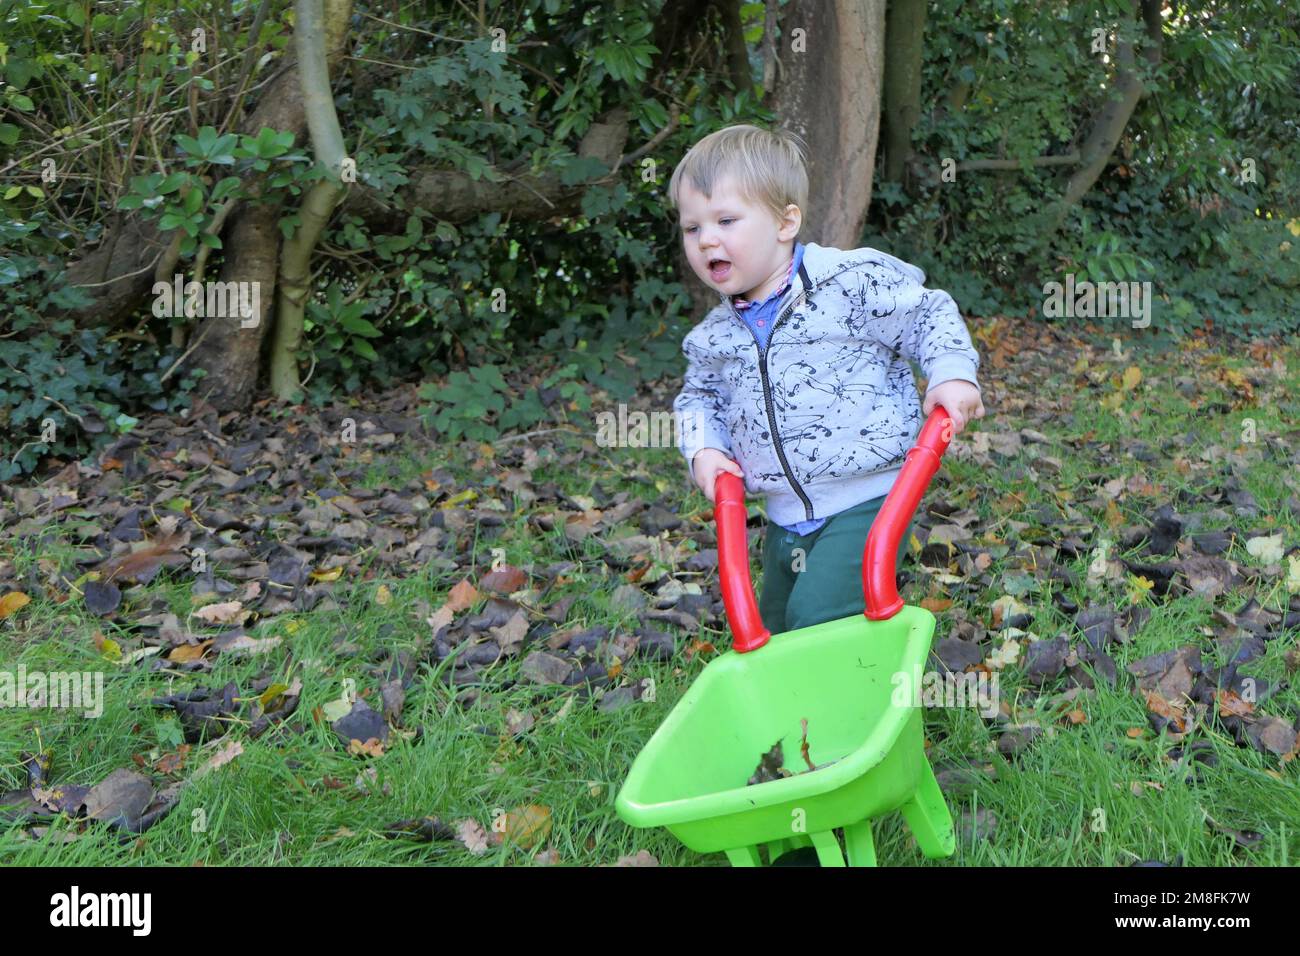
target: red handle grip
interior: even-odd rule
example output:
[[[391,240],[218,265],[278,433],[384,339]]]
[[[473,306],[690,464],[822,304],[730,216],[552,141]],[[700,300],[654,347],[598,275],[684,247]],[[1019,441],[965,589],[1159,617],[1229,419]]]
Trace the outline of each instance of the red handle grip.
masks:
[[[717,528],[720,579],[725,609],[733,634],[733,646],[737,652],[746,653],[767,644],[771,632],[764,626],[759,614],[751,581],[746,525],[747,511],[744,502],[745,491],[742,479],[729,472],[719,472],[716,479],[714,516]]]
[[[872,620],[888,619],[904,606],[897,592],[895,555],[900,541],[952,438],[951,420],[943,406],[936,406],[923,426],[885,502],[874,521],[865,544],[862,575],[866,616]],[[743,654],[763,646],[771,638],[759,615],[751,581],[743,481],[731,472],[719,472],[716,480],[714,517],[717,527],[720,578],[724,604],[734,637],[732,646]]]
[[[920,431],[915,445],[907,454],[901,471],[872,525],[864,550],[862,577],[864,590],[865,615],[872,620],[889,619],[905,605],[897,593],[896,572],[896,555],[899,542],[908,525],[952,438],[952,422],[943,406],[936,406]]]

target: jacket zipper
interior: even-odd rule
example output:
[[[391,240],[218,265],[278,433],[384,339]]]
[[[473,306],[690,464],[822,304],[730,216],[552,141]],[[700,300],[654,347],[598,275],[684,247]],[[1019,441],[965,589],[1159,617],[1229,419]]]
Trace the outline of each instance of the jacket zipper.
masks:
[[[810,500],[796,479],[788,463],[776,423],[767,365],[767,350],[759,342],[757,336],[744,320],[739,319],[751,333],[759,352],[759,365],[767,415],[775,449],[785,475],[804,505],[807,520],[813,520],[813,508]],[[810,292],[812,288],[806,288],[774,322],[768,338],[769,345],[781,321],[785,320],[793,311],[797,304]],[[731,312],[736,313],[733,305]]]

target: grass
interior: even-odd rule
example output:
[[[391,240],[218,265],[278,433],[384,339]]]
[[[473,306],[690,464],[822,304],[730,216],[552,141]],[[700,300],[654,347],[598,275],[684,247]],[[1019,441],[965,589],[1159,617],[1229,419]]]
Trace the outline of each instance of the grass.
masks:
[[[546,600],[577,596],[565,625],[635,627],[634,617],[610,605],[609,595],[623,581],[600,563],[601,545],[535,529],[507,491],[498,493],[508,507],[501,528],[470,527],[458,569],[429,564],[423,573],[401,578],[373,559],[357,580],[337,584],[338,609],[273,617],[257,636],[280,635],[285,643],[260,659],[219,656],[210,674],[195,675],[122,668],[99,657],[91,635],[125,638],[73,599],[61,604],[37,600],[2,624],[0,644],[6,668],[105,671],[106,706],[98,720],[59,710],[0,710],[0,791],[27,786],[18,753],[41,746],[54,754],[53,781],[90,785],[141,756],[146,767],[181,743],[177,717],[148,705],[151,698],[197,685],[247,684],[261,674],[304,684],[296,715],[253,741],[237,726],[217,742],[195,747],[179,777],[187,777],[228,738],[242,741],[242,755],[187,785],[176,808],[140,838],[63,819],[38,840],[0,823],[0,862],[21,865],[400,865],[518,865],[548,845],[564,864],[595,865],[646,849],[665,865],[727,865],[721,854],[700,857],[663,831],[634,831],[616,818],[613,801],[632,759],[706,663],[702,658],[628,662],[627,679],[655,678],[657,698],[604,714],[566,688],[497,685],[518,676],[519,658],[501,660],[474,706],[458,704],[438,665],[423,665],[407,693],[402,723],[381,759],[349,756],[313,710],[340,696],[345,678],[376,702],[384,652],[413,648],[428,629],[422,618],[470,568],[486,569],[498,547],[512,565],[576,561],[579,567]],[[941,866],[1000,865],[1110,866],[1180,857],[1186,865],[1293,865],[1300,860],[1300,794],[1296,765],[1237,745],[1211,723],[1187,738],[1208,740],[1218,761],[1193,777],[1166,756],[1174,743],[1152,731],[1124,664],[1201,639],[1215,621],[1208,601],[1185,594],[1165,600],[1143,596],[1153,615],[1129,645],[1112,645],[1120,682],[1080,701],[1088,720],[1075,727],[1041,716],[1046,734],[1010,760],[996,753],[996,732],[970,708],[930,709],[925,716],[930,759],[937,767],[986,766],[947,794],[959,830],[957,854],[947,860],[925,861],[896,813],[876,822],[877,857],[883,864]],[[1048,434],[1061,474],[1035,480],[1029,448],[995,468],[950,453],[933,493],[980,514],[981,542],[1015,551],[1027,516],[1046,505],[1069,526],[1067,502],[1092,535],[1114,534],[1095,506],[1089,477],[1141,474],[1157,494],[1128,493],[1117,502],[1126,524],[1147,524],[1154,508],[1231,470],[1261,505],[1258,518],[1233,519],[1238,529],[1280,528],[1286,547],[1300,542],[1297,515],[1286,509],[1294,463],[1283,441],[1240,446],[1241,418],[1253,417],[1260,437],[1285,434],[1300,408],[1300,355],[1283,350],[1289,370],[1256,396],[1257,406],[1231,407],[1241,396],[1205,373],[1214,366],[1260,376],[1257,362],[1211,354],[1133,355],[1145,378],[1113,411],[1099,406],[1124,368],[1097,348],[1086,371],[1072,371],[1074,356],[1013,363],[987,380],[1015,377],[1015,387],[984,388],[990,415],[970,431],[1031,427]],[[584,446],[591,468],[565,470],[544,453],[532,484],[554,481],[568,494],[621,490],[706,521],[708,502],[685,486],[684,470],[674,449],[600,449]],[[505,844],[477,857],[457,842],[385,838],[383,830],[396,820],[436,815],[448,823],[471,817],[487,828],[502,811],[531,804],[550,808],[550,838],[531,850]],[[431,467],[447,467],[467,486],[485,482],[453,449],[376,459],[367,486],[400,483]],[[14,562],[16,579],[70,563],[78,540],[52,523],[44,540],[7,541],[0,555]],[[989,567],[989,582],[947,594],[973,620],[984,621],[1012,565],[1001,557]],[[134,599],[185,618],[192,608],[187,580],[166,570]],[[1062,586],[1079,605],[1128,603],[1124,584],[1087,585],[1088,557],[1065,562],[1081,583]],[[1042,585],[1019,598],[1034,614],[1027,631],[1048,638],[1070,625]],[[1288,678],[1284,653],[1297,645],[1294,631],[1272,641],[1248,671],[1275,684]],[[1253,593],[1267,608],[1283,608],[1289,596],[1278,580],[1220,597],[1218,607],[1234,611]],[[1028,715],[1031,686],[1015,666],[1002,673],[1002,697]],[[1259,703],[1260,711],[1293,720],[1300,711],[1300,692],[1289,686]],[[1213,444],[1248,457],[1239,468],[1222,456],[1201,470],[1179,466]],[[1171,384],[1190,365],[1207,380],[1193,404]],[[534,729],[513,739],[504,729],[511,708],[535,717]],[[1119,444],[1136,438],[1157,451],[1150,463],[1124,456]],[[1261,839],[1243,848],[1206,818],[1222,827],[1257,832]],[[1258,566],[1238,538],[1227,555],[1243,566]],[[902,592],[910,604],[929,593],[918,575]],[[940,612],[936,639],[946,636],[952,611]],[[724,631],[703,632],[695,636],[728,646]],[[972,818],[988,824],[992,832],[970,833]],[[379,585],[388,585],[392,600],[379,604]],[[1206,664],[1222,664],[1204,641]],[[1183,503],[1182,514],[1209,506]]]

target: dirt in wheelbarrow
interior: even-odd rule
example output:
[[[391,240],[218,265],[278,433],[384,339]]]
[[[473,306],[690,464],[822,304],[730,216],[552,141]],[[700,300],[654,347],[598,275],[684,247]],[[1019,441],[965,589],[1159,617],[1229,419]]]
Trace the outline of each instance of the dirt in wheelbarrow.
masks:
[[[779,739],[768,751],[761,756],[755,771],[749,779],[747,785],[753,785],[794,776],[796,772],[784,767],[784,754],[781,742]],[[821,764],[814,764],[811,760],[807,735],[808,723],[806,718],[801,720],[801,729],[802,735],[800,751],[808,769],[800,773],[811,772],[829,766],[838,760],[834,760]]]

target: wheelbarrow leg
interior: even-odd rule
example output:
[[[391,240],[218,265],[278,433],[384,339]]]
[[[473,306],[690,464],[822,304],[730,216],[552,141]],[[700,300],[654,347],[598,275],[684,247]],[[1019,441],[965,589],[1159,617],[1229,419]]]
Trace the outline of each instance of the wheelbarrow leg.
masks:
[[[924,763],[917,789],[910,801],[899,808],[923,853],[927,858],[934,859],[950,856],[955,850],[955,838],[952,817],[928,761]]]
[[[813,845],[816,848],[819,862],[822,867],[842,867],[846,865],[838,841],[833,830],[826,830],[809,834]]]
[[[725,850],[726,854],[733,867],[755,867],[762,866],[757,846],[747,846],[739,848]]]
[[[877,865],[870,819],[865,819],[854,824],[848,825],[844,829],[848,861],[848,865],[852,867],[873,867]]]

